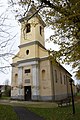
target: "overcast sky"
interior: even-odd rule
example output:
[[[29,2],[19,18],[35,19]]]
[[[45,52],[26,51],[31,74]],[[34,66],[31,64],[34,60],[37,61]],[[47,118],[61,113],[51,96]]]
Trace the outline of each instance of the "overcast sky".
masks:
[[[12,53],[16,53],[18,51],[19,39],[19,26],[16,20],[15,19],[14,15],[11,13],[9,9],[7,9],[8,5],[7,7],[7,0],[0,0],[0,30],[1,30],[1,29],[6,31],[7,29],[10,34],[10,38],[14,38],[12,37],[16,35],[16,37],[8,43],[6,47],[4,47],[1,48],[1,45],[0,48],[0,54],[2,54],[6,52],[12,51]],[[5,81],[8,80],[10,81],[9,83],[11,83],[11,71],[11,67],[7,68],[9,69],[4,68],[3,71],[3,73],[1,69],[0,70],[0,84],[5,84]],[[11,61],[11,58],[10,57],[2,58],[0,56],[0,67],[9,66],[10,66]],[[3,34],[3,36],[5,37],[1,37],[2,34],[1,31],[0,31],[0,43],[1,43],[4,41],[6,41],[6,37],[5,36],[8,34]],[[3,26],[5,27],[1,26],[2,21],[1,20],[1,19],[5,17],[6,19],[8,16],[8,21],[7,18],[5,21],[4,19],[4,24],[7,26],[13,26],[11,27],[7,27]],[[3,43],[3,45],[4,46],[5,46],[5,43]],[[4,73],[5,71],[5,75]]]

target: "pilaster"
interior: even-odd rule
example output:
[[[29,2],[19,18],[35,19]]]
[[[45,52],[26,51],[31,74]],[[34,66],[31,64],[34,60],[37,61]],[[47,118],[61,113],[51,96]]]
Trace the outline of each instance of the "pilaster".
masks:
[[[35,64],[36,65],[32,65],[32,100],[39,100],[39,65]]]
[[[18,99],[22,99],[20,100],[24,99],[23,92],[24,88],[23,90],[23,80],[22,82],[23,78],[23,74],[22,76],[23,68],[22,67],[18,67]]]

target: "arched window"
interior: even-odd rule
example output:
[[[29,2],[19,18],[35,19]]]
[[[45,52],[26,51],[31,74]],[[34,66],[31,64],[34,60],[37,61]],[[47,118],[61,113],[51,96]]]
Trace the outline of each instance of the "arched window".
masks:
[[[42,37],[42,27],[40,25],[40,34]]]
[[[66,76],[64,74],[64,84],[66,84]]]
[[[62,73],[60,71],[60,79],[62,85]]]
[[[57,83],[58,82],[57,79],[57,70],[53,71],[55,72],[55,82]]]
[[[18,74],[15,74],[15,83],[17,83],[18,78]]]
[[[45,70],[42,70],[42,80],[43,80],[47,79],[45,77]]]
[[[31,29],[30,23],[26,24],[26,33],[29,33]]]

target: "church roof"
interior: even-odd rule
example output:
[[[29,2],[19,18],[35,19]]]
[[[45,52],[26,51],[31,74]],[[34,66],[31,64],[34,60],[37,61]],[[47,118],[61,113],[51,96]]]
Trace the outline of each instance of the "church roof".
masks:
[[[32,5],[27,15],[25,15],[27,16],[20,19],[19,18],[19,22],[21,22],[25,20],[28,21],[33,17],[37,17],[39,20],[43,25],[45,28],[46,25],[39,14],[38,15],[38,11],[35,5]]]

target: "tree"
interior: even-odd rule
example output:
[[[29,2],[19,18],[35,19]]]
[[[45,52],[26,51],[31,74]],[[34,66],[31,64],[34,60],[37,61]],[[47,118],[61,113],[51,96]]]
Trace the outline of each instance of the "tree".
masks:
[[[0,2],[0,72],[6,73],[9,71],[6,69],[10,67],[10,61],[9,63],[10,59],[10,58],[13,54],[14,55],[13,47],[15,42],[15,39],[16,35],[14,32],[15,35],[13,35],[13,31],[14,25],[13,27],[11,22],[12,20],[10,17],[10,13],[9,8],[6,4],[5,2],[7,2],[2,0]]]
[[[58,54],[56,54],[60,61],[61,59],[63,62],[72,63],[72,67],[75,68],[76,72],[76,77],[79,78],[80,78],[80,54],[79,56],[80,50],[80,9],[78,9],[80,5],[80,1],[79,0],[75,0],[74,2],[71,0],[67,0],[63,1],[59,0],[55,0],[54,2],[50,3],[50,2],[46,0],[47,1],[42,0],[42,2],[50,7],[51,9],[47,11],[47,15],[45,16],[46,20],[49,25],[52,25],[53,29],[56,29],[56,31],[54,35],[50,37],[50,41],[51,39],[52,41],[60,46],[60,50],[57,52],[56,53]],[[48,16],[47,18],[46,16],[49,15]]]
[[[9,80],[7,78],[5,81],[5,89],[4,94],[6,97],[10,97],[11,93],[11,87],[9,85]]]
[[[54,31],[55,29],[54,35],[51,36],[50,39],[52,41],[56,44],[58,44],[60,47],[59,51],[55,52],[55,54],[56,58],[64,63],[68,63],[69,64],[71,63],[73,68],[75,68],[76,76],[79,80],[80,76],[80,1],[78,0],[72,1],[74,0],[35,0],[34,4],[37,6],[37,9],[36,13],[38,12],[42,15],[43,19],[46,23],[48,26],[49,24]],[[31,4],[31,0],[27,1],[28,0],[19,0],[15,3],[21,6],[19,7],[23,9],[24,9],[22,15],[21,13],[21,17],[26,15],[30,7],[33,2]],[[10,0],[10,2],[14,5],[15,0]],[[16,12],[20,15],[18,11],[17,9]],[[26,7],[27,5],[27,9]]]

